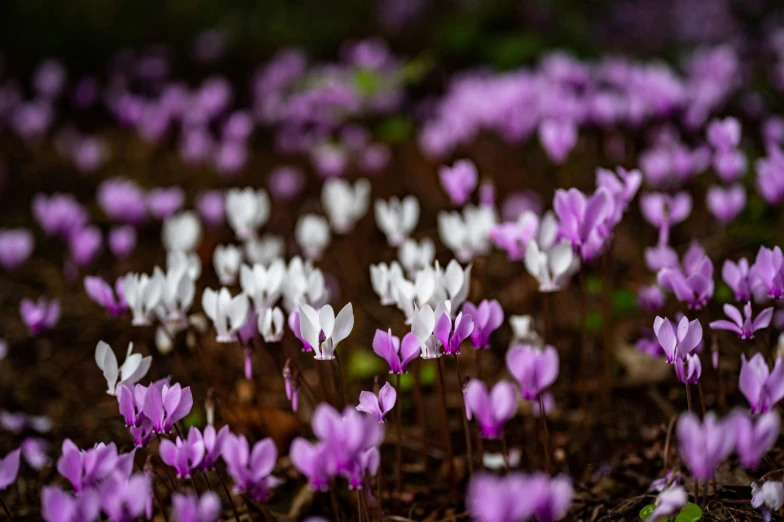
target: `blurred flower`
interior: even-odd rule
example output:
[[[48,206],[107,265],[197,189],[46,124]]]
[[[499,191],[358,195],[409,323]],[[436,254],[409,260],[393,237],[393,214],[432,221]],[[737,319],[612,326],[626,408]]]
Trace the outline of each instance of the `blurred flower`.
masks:
[[[661,269],[657,274],[657,281],[663,289],[673,292],[679,301],[687,303],[691,309],[700,309],[706,305],[713,296],[714,291],[713,270],[713,264],[701,246],[697,242],[693,242],[682,258],[680,266],[666,267]]]
[[[322,188],[321,197],[322,207],[329,220],[332,229],[339,234],[345,234],[351,232],[357,222],[368,212],[371,185],[367,179],[358,179],[352,188],[349,182],[341,178],[332,178],[325,181]]]
[[[57,236],[61,239],[66,240],[74,234],[81,230],[87,225],[89,218],[87,211],[71,194],[54,194],[49,196],[39,193],[34,196],[32,202],[33,215],[47,236]]]
[[[751,506],[755,509],[760,509],[764,522],[770,522],[773,512],[780,510],[784,504],[784,484],[777,481],[765,481],[760,487],[756,482],[751,484],[752,492]]]
[[[195,213],[191,211],[184,211],[167,218],[164,221],[162,229],[162,244],[167,251],[174,251],[191,252],[195,250],[201,238],[201,222]]]
[[[713,412],[708,412],[702,421],[695,415],[691,413],[685,413],[681,415],[678,421],[676,430],[681,457],[697,481],[708,481],[714,474],[716,469],[731,453],[735,444],[735,433],[732,427],[731,419],[719,420]]]
[[[282,311],[278,306],[273,308],[268,308],[261,313],[258,318],[257,325],[259,332],[266,343],[274,343],[282,341],[284,318]]]
[[[457,206],[462,206],[468,201],[471,195],[476,188],[478,183],[478,176],[477,169],[473,162],[467,159],[463,159],[455,162],[452,167],[444,166],[440,167],[438,172],[441,185],[444,190],[453,204]]]
[[[295,230],[295,238],[303,253],[306,258],[314,260],[320,259],[325,249],[329,244],[331,239],[329,225],[327,221],[324,217],[314,214],[304,214],[298,219]]]
[[[778,357],[771,372],[761,353],[756,353],[750,360],[746,359],[745,354],[741,354],[741,367],[738,387],[749,402],[752,413],[761,414],[770,411],[784,396],[784,363]]]
[[[228,471],[235,483],[235,490],[246,493],[255,501],[265,501],[269,498],[270,490],[280,483],[280,479],[271,475],[276,463],[277,455],[275,444],[271,438],[264,439],[256,443],[251,450],[245,436],[229,434],[224,442],[223,455]]]
[[[749,471],[756,468],[764,456],[775,444],[780,433],[780,418],[778,412],[774,410],[764,413],[755,419],[746,412],[738,410],[732,413],[729,418],[734,428],[736,449],[741,466]]]
[[[176,214],[183,207],[185,196],[184,192],[181,187],[174,186],[172,187],[151,189],[147,192],[146,199],[146,203],[149,214],[154,218],[162,221]]]
[[[28,229],[22,228],[16,228],[14,229],[6,229],[0,230],[0,264],[7,270],[14,270],[23,264],[30,256],[34,250],[35,242],[32,234]]]
[[[119,259],[124,260],[135,250],[137,242],[137,236],[136,231],[131,225],[115,226],[110,230],[108,238],[109,247],[113,255]]]
[[[550,159],[557,164],[562,164],[566,159],[569,153],[577,143],[578,137],[578,131],[576,126],[573,122],[566,120],[547,119],[540,122],[538,128],[538,137],[541,144]]]
[[[47,522],[93,522],[97,520],[100,514],[101,507],[100,502],[100,495],[95,489],[89,489],[76,496],[71,495],[56,486],[43,486],[41,494],[41,517]]]
[[[228,289],[224,287],[217,292],[210,288],[205,288],[202,298],[202,307],[205,313],[214,323],[217,333],[217,341],[223,343],[234,342],[237,331],[245,324],[249,310],[249,302],[247,297],[243,292],[233,297]]]
[[[96,347],[95,354],[95,360],[100,370],[102,371],[107,383],[107,394],[114,396],[119,385],[133,385],[140,381],[149,371],[152,361],[151,356],[142,357],[142,355],[137,353],[132,353],[133,347],[133,343],[129,343],[125,359],[122,365],[118,367],[118,362],[111,347],[103,341],[99,341]]]
[[[733,290],[736,300],[741,302],[750,301],[752,292],[751,286],[751,274],[747,258],[741,258],[737,264],[730,260],[726,260],[722,268],[722,278],[727,285]]]
[[[197,428],[191,427],[185,440],[177,436],[175,443],[168,439],[161,439],[159,449],[161,460],[166,464],[175,468],[178,477],[186,478],[190,478],[192,472],[201,468],[205,453],[205,445],[201,434]]]
[[[414,196],[408,195],[402,201],[395,197],[391,198],[387,201],[381,200],[376,200],[374,209],[377,226],[386,235],[389,246],[399,246],[409,236],[416,226],[419,219],[420,208],[418,200]]]
[[[225,202],[226,198],[223,192],[219,190],[209,190],[200,193],[196,198],[195,204],[203,223],[209,227],[217,227],[221,225],[225,222]]]
[[[26,462],[35,470],[40,470],[45,466],[49,464],[49,457],[47,453],[49,446],[47,442],[43,439],[38,437],[26,437],[21,443],[20,448],[24,457]]]
[[[4,490],[16,481],[19,469],[21,449],[17,449],[12,451],[4,457],[0,459],[0,491]]]
[[[515,415],[517,408],[517,400],[514,388],[511,384],[503,380],[496,383],[493,389],[489,392],[484,382],[477,379],[470,379],[464,391],[466,406],[466,414],[469,420],[475,418],[480,428],[482,437],[488,439],[497,439],[502,436],[504,425]]]
[[[72,233],[69,237],[68,243],[71,257],[78,267],[87,267],[92,264],[101,251],[103,244],[103,240],[100,229],[96,226],[87,226]]]
[[[741,184],[735,184],[725,188],[714,185],[709,188],[706,194],[706,206],[711,214],[722,224],[726,224],[732,222],[746,206],[746,192],[744,188]]]
[[[112,220],[133,225],[139,225],[146,217],[147,213],[146,196],[144,190],[134,182],[123,178],[111,178],[101,183],[98,188],[96,198],[104,213]]]
[[[527,400],[537,400],[543,392],[549,388],[557,379],[559,371],[559,359],[558,354],[554,347],[548,345],[541,350],[533,346],[527,345],[519,345],[508,349],[506,356],[506,365],[508,370],[518,383],[520,388],[521,397]]]
[[[480,301],[478,307],[468,301],[463,304],[462,311],[473,319],[473,329],[471,332],[471,338],[474,348],[490,348],[490,337],[494,331],[498,329],[503,323],[504,319],[504,313],[503,309],[497,300],[485,300]]]
[[[60,316],[60,305],[59,300],[55,299],[48,300],[44,297],[40,297],[36,302],[25,298],[20,303],[20,314],[23,321],[28,328],[32,336],[36,336],[49,329],[53,328]]]
[[[227,221],[239,239],[245,240],[256,236],[257,230],[266,223],[269,217],[270,203],[266,192],[262,190],[255,191],[251,188],[246,188],[242,190],[236,189],[229,190],[226,195],[225,209]]]
[[[220,499],[216,493],[212,491],[207,491],[199,497],[191,493],[187,494],[176,493],[172,495],[172,511],[173,517],[176,522],[216,522],[220,516],[221,510],[221,504]]]
[[[380,423],[384,423],[386,414],[394,408],[397,397],[397,392],[387,381],[377,395],[369,391],[361,391],[359,399],[359,405],[355,407],[359,411],[367,414],[374,418]]]
[[[655,501],[655,509],[647,519],[652,522],[656,522],[668,517],[676,516],[688,502],[688,495],[683,487],[679,485],[672,485],[662,490],[661,490]]]
[[[293,200],[300,194],[304,186],[305,180],[305,174],[300,170],[291,166],[281,166],[274,169],[269,173],[267,185],[270,192],[275,200],[286,202]]]

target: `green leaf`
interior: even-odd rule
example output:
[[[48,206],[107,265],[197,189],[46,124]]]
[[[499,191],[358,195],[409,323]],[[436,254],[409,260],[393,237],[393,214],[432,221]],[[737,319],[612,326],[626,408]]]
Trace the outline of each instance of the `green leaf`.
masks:
[[[612,296],[612,309],[614,315],[620,315],[629,313],[635,311],[637,307],[635,294],[630,289],[617,289]]]
[[[367,69],[358,69],[354,76],[354,84],[360,94],[367,97],[371,96],[379,89],[380,81],[378,77],[374,71]]]
[[[371,351],[363,349],[358,349],[353,352],[350,358],[348,366],[348,373],[351,378],[359,380],[372,378],[377,374],[383,371],[383,361]]]
[[[600,278],[594,275],[586,277],[585,284],[587,293],[592,294],[601,294],[602,290],[602,282]]]
[[[702,509],[697,505],[693,503],[688,503],[675,518],[675,522],[695,522],[699,521],[702,517]]]
[[[421,367],[420,374],[420,381],[423,386],[432,386],[435,382],[437,373],[436,371],[435,364],[426,364]]]
[[[380,123],[376,131],[380,139],[385,142],[390,143],[401,142],[413,136],[414,128],[411,122],[404,117],[392,117],[384,120]]]
[[[587,314],[585,320],[585,325],[586,329],[590,332],[595,333],[600,331],[602,326],[602,316],[601,312],[597,311],[592,311]]]
[[[651,504],[650,504],[643,507],[640,512],[639,515],[642,520],[645,520],[651,516],[655,509],[655,505]]]
[[[716,282],[715,291],[715,299],[720,303],[729,303],[734,299],[734,295],[732,291],[728,285],[722,281]]]
[[[186,428],[193,426],[201,426],[204,422],[203,416],[201,410],[197,409],[192,409],[190,413],[183,419],[183,423]]]

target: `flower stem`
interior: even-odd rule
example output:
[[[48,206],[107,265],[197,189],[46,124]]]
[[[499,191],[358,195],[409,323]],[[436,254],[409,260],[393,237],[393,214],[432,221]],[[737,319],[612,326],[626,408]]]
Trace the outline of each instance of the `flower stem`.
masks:
[[[330,493],[332,508],[334,512],[335,520],[340,522],[341,518],[339,510],[339,507],[335,490],[334,480],[331,488],[330,486]]]
[[[448,413],[446,399],[446,390],[443,364],[440,357],[437,360],[437,364],[439,380],[439,387],[441,403],[442,407],[441,412],[442,417],[441,422],[443,440],[447,454],[449,474],[452,483],[453,491],[457,494],[457,478],[455,474],[453,454],[452,446],[449,432],[448,419]]]
[[[268,522],[276,522],[276,519],[272,513],[267,502],[265,501],[260,504],[262,510],[267,521]]]
[[[602,291],[602,297],[603,363],[603,385],[602,389],[603,393],[604,411],[607,412],[611,411],[611,391],[613,350],[612,343],[612,297],[613,265],[611,256],[613,241],[611,241],[604,255],[604,279]]]
[[[215,469],[227,498],[232,509],[235,518],[235,522],[240,522],[240,518],[235,504],[227,486],[221,472],[216,465]]]
[[[5,513],[9,521],[11,522],[13,521],[13,517],[10,512],[7,506],[0,496],[0,506],[2,506],[3,510]]]
[[[692,413],[692,403],[691,396],[690,387],[688,383],[685,384],[686,388],[687,405],[689,413]]]
[[[506,435],[503,431],[501,439],[503,456],[504,456],[505,471],[508,473],[510,470],[509,458],[507,444]]]
[[[706,408],[704,396],[702,387],[700,382],[698,380],[697,385],[697,387],[699,394],[701,405],[703,418],[706,414]]]
[[[672,416],[668,426],[665,442],[663,457],[663,469],[665,470],[669,469],[667,467],[671,437],[677,416]]]
[[[541,393],[539,397],[540,417],[542,422],[543,434],[543,440],[545,455],[545,470],[549,475],[550,471],[550,461],[549,438],[548,428],[546,418],[546,414],[544,404],[543,396]]]
[[[469,473],[473,475],[474,468],[473,449],[472,451],[471,435],[466,412],[465,395],[464,397],[463,389],[464,383],[459,361],[458,354],[454,354],[455,366],[460,392],[462,411],[461,415],[463,422],[463,426],[465,435],[468,458],[469,469]]]
[[[414,399],[418,422],[420,426],[421,450],[421,456],[424,469],[424,475],[425,483],[429,483],[428,455],[427,452],[427,434],[423,400],[422,397],[420,376],[418,367],[412,371],[413,382]]]
[[[344,376],[344,375],[340,361],[340,358],[337,352],[335,352],[335,359],[338,371],[339,380],[342,390],[344,402],[344,407],[350,403],[346,382]]]
[[[401,397],[400,374],[396,374],[396,389],[397,393],[396,408],[396,468],[396,490],[398,494],[402,491],[403,474],[402,469],[402,428]]]

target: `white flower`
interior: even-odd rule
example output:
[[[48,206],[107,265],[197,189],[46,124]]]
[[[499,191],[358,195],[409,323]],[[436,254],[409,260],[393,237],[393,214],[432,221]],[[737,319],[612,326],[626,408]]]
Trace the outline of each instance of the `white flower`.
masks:
[[[155,268],[155,273],[163,277],[164,282],[160,304],[163,309],[162,317],[173,330],[178,331],[187,326],[186,315],[192,304],[195,296],[195,282],[190,276],[186,266],[180,265],[171,269],[164,275],[158,267]]]
[[[170,335],[165,328],[161,325],[159,325],[155,333],[155,343],[158,350],[161,354],[165,355],[170,354],[174,347],[172,339]]]
[[[259,263],[264,265],[268,265],[275,260],[284,257],[285,249],[284,241],[282,237],[270,234],[266,234],[259,239],[252,238],[247,240],[244,245],[245,249],[245,255],[249,262],[254,263]]]
[[[420,345],[422,359],[433,359],[441,356],[440,348],[440,344],[433,335],[437,319],[444,313],[451,313],[451,304],[447,301],[441,301],[434,312],[428,303],[420,308],[415,307],[413,315],[411,330]]]
[[[286,267],[283,261],[279,259],[273,262],[267,267],[260,264],[254,264],[253,267],[243,264],[240,269],[240,283],[244,293],[248,295],[254,304],[256,311],[260,313],[265,309],[271,307],[278,299],[281,293],[286,273]]]
[[[415,281],[415,294],[417,303],[421,306],[428,302],[432,307],[448,298],[456,311],[467,297],[470,289],[470,282],[471,264],[464,269],[453,259],[448,264],[444,272],[437,261],[433,267],[429,266],[418,272]]]
[[[398,250],[398,259],[409,276],[415,276],[418,271],[432,264],[435,256],[435,247],[433,242],[428,238],[423,239],[418,244],[416,240],[408,238],[400,246]]]
[[[199,279],[201,272],[201,262],[197,254],[180,251],[169,251],[167,254],[167,271],[171,272],[174,270],[184,269],[192,280],[195,281]]]
[[[468,262],[476,256],[487,254],[490,249],[490,231],[497,221],[493,207],[465,205],[461,214],[457,212],[438,212],[438,225],[439,235],[443,244],[449,248],[460,262]]]
[[[267,308],[263,313],[259,315],[258,322],[258,329],[266,343],[270,343],[279,342],[282,338],[284,332],[283,328],[284,322],[284,317],[280,308],[275,307],[273,308]]]
[[[531,240],[527,247],[524,262],[527,271],[539,281],[539,290],[543,292],[559,291],[566,280],[580,265],[573,253],[572,246],[566,241],[557,244],[546,251],[540,250],[537,241]]]
[[[307,214],[300,217],[297,223],[295,233],[295,237],[306,258],[318,260],[330,241],[330,229],[327,220],[321,216],[314,214]]]
[[[234,342],[235,334],[244,324],[247,318],[249,310],[249,302],[247,297],[243,292],[232,298],[228,289],[224,287],[218,292],[210,288],[205,289],[202,298],[202,306],[206,315],[213,321],[217,332],[217,342]]]
[[[316,360],[331,360],[335,358],[334,352],[338,344],[350,334],[353,328],[354,322],[353,308],[351,303],[347,303],[335,318],[331,305],[324,305],[318,312],[310,306],[305,304],[299,306],[300,331],[302,339],[313,347]],[[319,344],[320,335],[323,331],[325,340]]]
[[[420,210],[418,200],[412,195],[408,195],[401,202],[398,198],[394,197],[387,201],[381,200],[376,200],[375,205],[375,215],[377,226],[386,235],[389,246],[399,246],[411,233],[415,228],[418,222]]]
[[[244,189],[232,189],[227,192],[225,208],[227,221],[239,239],[245,240],[256,236],[257,230],[266,223],[269,217],[270,203],[266,191],[253,189],[249,187]]]
[[[127,273],[123,281],[123,294],[127,303],[133,314],[132,325],[137,326],[148,325],[150,321],[150,315],[158,305],[162,297],[164,282],[163,273],[159,270],[154,272],[152,277],[146,274]]]
[[[242,262],[242,252],[239,247],[232,245],[217,245],[213,253],[213,265],[222,285],[232,285],[236,282],[236,278]]]
[[[329,178],[323,185],[321,196],[322,206],[334,231],[339,234],[346,234],[352,230],[356,222],[366,214],[369,206],[370,190],[370,182],[366,179],[357,180],[353,187],[348,181],[342,178]]]
[[[299,304],[306,303],[317,308],[326,303],[330,297],[323,274],[320,269],[313,267],[310,261],[305,262],[296,255],[289,263],[283,286],[283,300],[284,308],[290,312],[296,309]]]
[[[380,303],[384,306],[395,304],[396,301],[393,293],[398,280],[404,278],[400,265],[396,262],[393,262],[388,265],[384,263],[370,266],[371,285],[380,299]]]
[[[522,343],[535,343],[540,339],[537,333],[533,328],[533,317],[530,315],[513,315],[509,317],[509,323],[513,332],[512,340],[510,342],[510,346]]]
[[[547,210],[540,219],[536,239],[538,245],[541,249],[548,250],[555,245],[557,237],[559,225],[557,218],[552,210]]]
[[[142,355],[137,353],[132,353],[133,347],[133,343],[129,344],[125,359],[122,365],[118,367],[118,361],[111,347],[103,341],[99,341],[96,347],[95,354],[95,360],[99,368],[103,373],[107,383],[107,394],[112,395],[116,394],[117,385],[124,384],[133,385],[140,381],[147,373],[150,368],[152,359],[151,356],[142,357]]]
[[[174,251],[191,252],[195,250],[201,238],[201,223],[198,216],[193,212],[189,211],[185,211],[170,217],[164,222],[162,230],[162,240],[164,248],[168,251]]]

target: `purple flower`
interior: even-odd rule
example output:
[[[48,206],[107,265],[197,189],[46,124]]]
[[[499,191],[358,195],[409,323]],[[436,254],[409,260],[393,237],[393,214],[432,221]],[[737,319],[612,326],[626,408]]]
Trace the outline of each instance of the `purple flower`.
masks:
[[[530,211],[523,211],[515,221],[504,222],[500,224],[493,225],[490,231],[490,237],[494,244],[500,249],[506,251],[510,260],[523,260],[527,247],[530,241],[534,239],[539,229],[539,217],[534,213]]]
[[[504,318],[504,313],[503,309],[497,300],[482,300],[477,308],[472,302],[465,302],[461,311],[473,320],[473,331],[471,331],[471,338],[474,348],[490,348],[489,338],[495,330],[503,324]]]
[[[150,384],[143,393],[144,397],[142,409],[143,413],[152,423],[156,433],[168,433],[176,422],[184,418],[191,410],[193,403],[192,393],[190,387],[182,388],[179,383],[170,386],[165,382],[158,381]],[[140,385],[137,385],[136,390],[137,402],[140,392]]]
[[[569,477],[562,475],[552,478],[543,473],[533,473],[530,478],[527,489],[533,501],[533,512],[535,519],[539,522],[553,522],[563,519],[570,509],[573,495],[573,488]]]
[[[530,479],[521,473],[512,473],[502,477],[487,473],[479,473],[471,476],[466,497],[466,506],[473,520],[484,522],[519,522],[529,520],[534,513],[534,499],[530,494],[520,495],[521,490],[526,492]]]
[[[659,287],[655,285],[640,286],[637,295],[637,303],[639,307],[647,312],[654,313],[661,311],[663,309],[665,302],[665,296]]]
[[[172,505],[173,517],[176,522],[216,522],[220,516],[221,506],[220,500],[217,494],[212,491],[208,491],[197,497],[193,494],[182,494],[176,493],[172,495]]]
[[[554,201],[554,209],[559,221],[559,233],[561,237],[571,242],[573,246],[578,247],[583,259],[590,257],[588,253],[595,255],[595,244],[602,243],[607,231],[601,230],[607,219],[613,215],[614,207],[612,195],[604,188],[597,189],[592,196],[588,197],[577,189],[572,188],[568,190],[558,189],[555,194]]]
[[[126,477],[131,474],[135,450],[130,453],[118,455],[116,446],[113,442],[108,444],[100,443],[87,450],[80,450],[69,438],[62,443],[62,454],[57,463],[57,470],[64,477],[69,480],[77,493],[81,492],[87,488],[95,487],[112,473],[119,472],[124,473]]]
[[[378,396],[369,391],[363,391],[360,393],[359,404],[356,409],[373,417],[380,423],[384,423],[386,414],[394,408],[397,397],[396,389],[387,382],[380,390]]]
[[[114,256],[121,260],[125,259],[135,250],[137,242],[137,236],[136,231],[132,226],[126,225],[111,228],[109,233],[108,240],[110,250]]]
[[[540,122],[538,128],[538,137],[541,144],[550,159],[557,164],[562,164],[577,142],[578,136],[578,131],[576,126],[572,121],[564,120],[547,119]]]
[[[652,225],[657,228],[668,227],[683,221],[690,215],[692,208],[692,199],[689,193],[684,191],[671,196],[664,193],[653,192],[642,195],[640,199],[640,207],[643,217]]]
[[[674,367],[676,375],[680,381],[685,384],[693,384],[698,382],[701,376],[702,369],[701,362],[698,354],[686,354],[685,356],[677,358],[674,362]]]
[[[391,328],[386,332],[380,330],[376,330],[372,344],[373,349],[375,353],[386,360],[389,366],[389,373],[394,374],[402,374],[407,373],[407,367],[413,360],[419,356],[420,350],[420,346],[414,334],[410,332],[404,336],[402,342],[398,337],[391,335]],[[297,332],[299,330],[292,327],[293,331]]]
[[[47,236],[57,236],[62,239],[67,239],[74,233],[82,229],[87,223],[89,218],[87,211],[72,195],[54,194],[48,197],[40,193],[33,196],[32,207],[33,215]]]
[[[167,439],[161,439],[159,450],[160,456],[163,462],[170,466],[175,468],[179,477],[188,478],[191,476],[191,472],[200,469],[205,453],[205,446],[201,433],[195,427],[191,427],[185,441],[178,436],[175,443]]]
[[[657,274],[657,281],[663,289],[673,292],[679,301],[688,303],[690,308],[697,309],[704,307],[713,296],[714,289],[713,272],[713,263],[698,243],[693,242],[682,258],[681,266],[661,269]]]
[[[280,483],[279,479],[271,475],[277,461],[277,452],[274,442],[270,437],[256,443],[251,450],[245,436],[229,434],[224,444],[223,455],[228,471],[235,483],[235,490],[247,493],[255,501],[266,501],[269,497],[271,489]]]
[[[293,464],[298,471],[307,477],[311,487],[316,490],[325,490],[329,489],[330,480],[335,473],[332,460],[328,456],[328,449],[325,443],[321,443],[313,444],[303,438],[299,437],[292,441],[289,453]]]
[[[762,354],[757,353],[747,362],[745,355],[741,354],[741,367],[738,387],[749,402],[752,413],[761,414],[770,411],[784,396],[784,363],[778,357],[771,372]]]
[[[460,312],[455,319],[454,324],[454,332],[452,329],[453,325],[448,312],[445,311],[437,318],[434,330],[434,335],[441,343],[444,350],[444,354],[451,355],[456,355],[460,353],[460,347],[463,341],[472,333],[474,326],[471,315]]]
[[[270,193],[274,199],[286,202],[291,201],[297,197],[301,192],[305,183],[305,174],[300,170],[291,166],[281,166],[274,169],[269,173],[267,184]]]
[[[712,147],[719,151],[729,151],[739,147],[741,136],[741,126],[736,118],[728,117],[722,120],[715,119],[710,122],[707,129],[707,138]]]
[[[773,410],[760,415],[756,420],[745,411],[735,411],[729,417],[734,428],[736,449],[741,466],[745,469],[750,470],[756,469],[763,457],[775,444],[780,433],[780,418],[777,411]]]
[[[505,423],[515,415],[517,408],[517,400],[514,388],[511,384],[505,381],[498,381],[490,393],[483,381],[476,379],[471,379],[466,386],[464,393],[468,419],[475,418],[480,427],[482,437],[488,439],[497,439],[501,437]]]
[[[27,437],[21,443],[20,448],[24,457],[26,462],[35,470],[40,470],[50,462],[47,453],[49,445],[45,440],[37,437]]]
[[[47,522],[93,522],[98,519],[101,507],[100,502],[100,496],[97,490],[89,489],[76,496],[70,495],[57,486],[44,486],[41,493],[42,505],[42,518]]]
[[[133,225],[137,225],[144,221],[147,211],[145,192],[135,182],[122,178],[114,178],[103,181],[98,188],[96,198],[99,205],[107,216],[112,220]]]
[[[644,252],[645,263],[649,270],[653,272],[658,272],[664,268],[677,268],[679,263],[677,254],[670,246],[665,243],[660,243],[654,247],[646,248]]]
[[[559,358],[556,349],[549,345],[542,350],[530,345],[520,345],[510,348],[506,353],[506,368],[519,384],[522,398],[529,400],[538,400],[541,393],[550,387],[558,377],[559,369]]]
[[[760,486],[756,483],[752,483],[752,493],[751,506],[755,509],[760,509],[764,522],[770,522],[773,512],[781,509],[784,504],[784,484],[777,481],[766,481]]]
[[[714,185],[709,188],[706,195],[706,205],[711,214],[722,224],[726,224],[732,222],[746,206],[746,192],[744,188],[741,184],[735,184],[726,188]]]
[[[4,457],[0,459],[0,491],[5,490],[10,485],[16,481],[19,469],[21,448],[12,451]]]
[[[204,471],[213,470],[218,460],[222,455],[224,445],[230,433],[228,425],[223,426],[219,431],[216,431],[213,425],[207,425],[203,431],[203,439],[205,450],[205,454],[200,468]]]
[[[445,191],[454,205],[461,206],[465,204],[469,199],[472,192],[476,189],[478,181],[478,176],[477,169],[473,162],[469,160],[463,159],[455,162],[452,167],[444,166],[440,167],[439,172],[439,178],[442,187]]]
[[[106,309],[112,315],[118,317],[128,308],[120,289],[122,280],[118,279],[114,289],[105,281],[99,277],[91,276],[84,277],[84,285],[87,295],[93,301]]]
[[[210,190],[200,193],[196,198],[195,204],[203,223],[207,226],[212,227],[217,227],[221,225],[225,222],[225,201],[226,197],[222,190]]]
[[[148,520],[152,515],[152,486],[150,477],[142,473],[137,473],[130,476],[123,476],[119,473],[113,473],[100,486],[101,507],[111,522],[131,522],[144,515]]]
[[[750,279],[752,282],[752,289],[758,285],[764,286],[770,298],[778,299],[784,296],[784,276],[781,271],[784,266],[784,256],[780,248],[776,246],[772,250],[765,247],[761,246],[757,254],[754,265],[750,269]]]
[[[0,264],[7,270],[12,270],[20,266],[29,258],[33,251],[35,244],[32,233],[28,229],[22,228],[10,229],[0,230]]]
[[[673,485],[661,490],[655,502],[655,508],[653,512],[646,520],[650,522],[658,522],[664,518],[676,516],[688,502],[688,495],[683,487],[679,485]]]
[[[749,264],[747,258],[741,258],[737,264],[730,260],[726,260],[722,268],[722,280],[734,291],[736,300],[742,302],[749,301],[752,295],[751,282],[750,283],[751,274]]]
[[[716,152],[713,158],[713,166],[720,179],[726,183],[733,183],[739,180],[745,173],[747,166],[746,156],[740,150],[730,150],[728,151],[720,151]]]
[[[151,189],[146,196],[146,204],[149,214],[154,218],[162,221],[174,215],[182,208],[185,197],[183,190],[179,187],[172,187]]]
[[[85,267],[91,264],[99,253],[102,247],[103,241],[100,229],[95,226],[88,226],[71,234],[69,238],[69,249],[71,257],[78,267]]]
[[[723,308],[725,315],[732,320],[718,320],[710,323],[710,327],[713,329],[734,331],[742,339],[753,339],[756,331],[768,327],[773,317],[773,307],[766,308],[759,313],[756,318],[752,321],[752,317],[751,300],[744,305],[744,317],[742,317],[740,311],[734,306],[726,303]]]
[[[46,330],[53,328],[60,316],[60,307],[59,300],[55,299],[48,300],[44,297],[41,297],[35,302],[29,299],[23,299],[20,304],[20,314],[24,322],[27,326],[32,336],[37,336]]]
[[[639,170],[627,171],[621,167],[618,167],[615,172],[606,169],[598,168],[596,174],[596,186],[604,188],[613,196],[615,202],[614,209],[614,213],[611,220],[613,224],[619,223],[629,204],[634,198],[642,183],[643,177]]]
[[[756,164],[756,172],[757,174],[756,183],[758,191],[765,201],[770,204],[776,206],[780,204],[784,198],[784,153],[776,144],[767,148],[768,156],[764,158],[759,159]]]
[[[681,457],[691,472],[694,478],[700,481],[707,481],[713,476],[716,469],[732,452],[735,442],[735,434],[731,424],[728,420],[719,420],[713,412],[708,412],[702,422],[694,413],[686,413],[681,415],[678,421],[676,429]]]
[[[702,340],[703,334],[702,328],[699,320],[695,319],[690,322],[686,317],[682,317],[677,326],[677,331],[673,326],[669,319],[657,316],[654,321],[653,330],[667,358],[667,362],[671,364],[675,363],[676,359],[683,358],[694,353]]]

